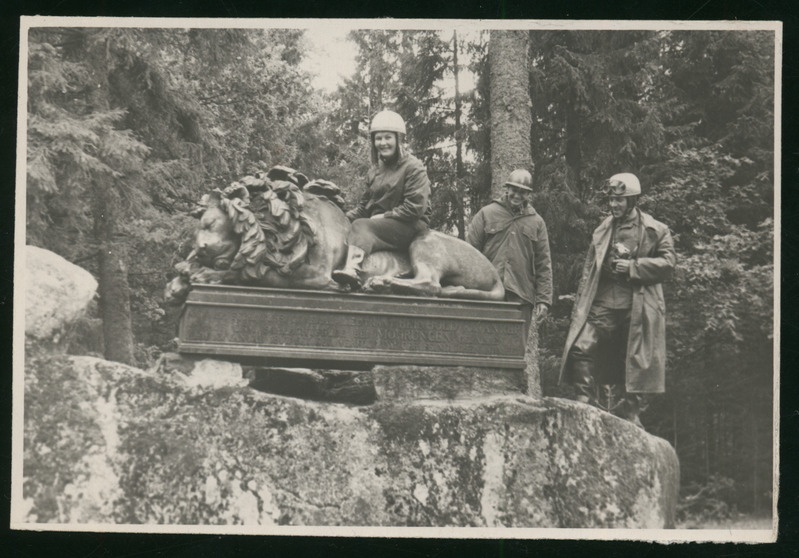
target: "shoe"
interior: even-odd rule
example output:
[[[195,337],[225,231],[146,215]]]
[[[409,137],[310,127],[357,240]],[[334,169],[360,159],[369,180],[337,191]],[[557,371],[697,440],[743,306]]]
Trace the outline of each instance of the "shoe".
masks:
[[[332,279],[340,284],[348,286],[355,290],[361,287],[361,281],[358,274],[360,270],[360,265],[363,261],[365,256],[364,250],[356,246],[350,245],[347,252],[347,260],[344,268],[340,270],[334,270],[332,273]]]
[[[360,288],[361,282],[356,272],[352,270],[344,269],[340,270],[336,270],[332,272],[332,276],[333,280],[342,285],[349,286],[354,290]]]
[[[645,430],[645,429],[637,413],[629,413],[624,417],[625,419],[643,430]]]
[[[624,401],[624,408],[622,413],[620,413],[621,417],[627,420],[643,430],[645,429],[639,418],[640,412],[646,407],[644,397],[638,394],[626,394]]]

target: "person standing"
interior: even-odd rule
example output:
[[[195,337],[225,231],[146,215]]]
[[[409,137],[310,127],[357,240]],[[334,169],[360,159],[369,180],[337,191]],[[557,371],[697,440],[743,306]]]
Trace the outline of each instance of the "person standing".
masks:
[[[372,167],[367,176],[367,186],[357,206],[346,213],[352,224],[347,240],[348,247],[345,268],[333,271],[332,278],[339,283],[356,289],[362,285],[359,276],[363,259],[375,250],[406,251],[415,236],[427,228],[429,222],[431,185],[423,163],[405,151],[402,144],[406,133],[405,123],[400,115],[392,111],[381,111],[375,115],[370,126],[371,154]]]
[[[532,176],[527,170],[518,169],[511,172],[504,186],[504,194],[481,209],[473,218],[467,230],[466,240],[485,255],[498,271],[506,290],[505,300],[521,303],[525,322],[525,339],[527,339],[533,316],[538,320],[545,318],[552,301],[552,272],[549,242],[545,223],[532,206]]]
[[[638,178],[629,172],[612,175],[602,189],[608,197],[611,213],[595,230],[588,250],[562,358],[560,382],[573,384],[577,390],[576,400],[586,403],[599,402],[598,385],[610,386],[606,409],[642,427],[639,416],[644,406],[644,394],[665,392],[665,305],[662,284],[672,273],[676,259],[672,238],[668,227],[636,207],[641,188]]]

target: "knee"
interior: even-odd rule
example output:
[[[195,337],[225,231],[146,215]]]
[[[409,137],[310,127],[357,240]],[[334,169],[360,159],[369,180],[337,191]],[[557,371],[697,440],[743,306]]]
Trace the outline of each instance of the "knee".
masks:
[[[352,222],[350,231],[349,236],[358,236],[362,235],[370,230],[370,219],[365,219],[361,218],[356,220]]]
[[[575,341],[569,353],[570,357],[580,360],[591,359],[595,355],[599,342],[599,336],[597,331],[590,323],[586,323],[582,330]]]
[[[347,238],[347,241],[350,246],[356,246],[370,253],[374,238],[371,227],[371,220],[367,218],[368,219],[357,219],[353,222]]]

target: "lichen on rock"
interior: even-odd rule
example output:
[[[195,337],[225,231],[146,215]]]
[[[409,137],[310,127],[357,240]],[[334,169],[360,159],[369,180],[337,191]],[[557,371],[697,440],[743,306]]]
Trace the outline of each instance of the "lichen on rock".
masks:
[[[672,524],[679,471],[673,449],[664,441],[602,411],[561,400],[502,395],[465,400],[382,402],[363,407],[308,401],[257,392],[241,386],[190,386],[169,374],[149,372],[89,357],[44,356],[31,359],[26,376],[25,416],[24,495],[28,502],[22,522],[106,523],[111,524],[350,525],[505,527],[667,527]]]

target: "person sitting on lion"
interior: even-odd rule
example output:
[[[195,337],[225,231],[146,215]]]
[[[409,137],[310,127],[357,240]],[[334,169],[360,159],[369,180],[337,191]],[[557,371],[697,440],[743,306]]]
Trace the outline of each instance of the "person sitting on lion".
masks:
[[[367,187],[356,207],[347,212],[347,216],[353,223],[347,238],[347,252],[346,263],[343,269],[333,271],[332,277],[337,282],[355,289],[362,287],[359,272],[364,259],[375,250],[406,251],[414,238],[429,226],[431,184],[423,163],[403,149],[402,143],[407,130],[401,115],[387,109],[376,114],[371,123],[370,132],[372,168],[367,175]]]

